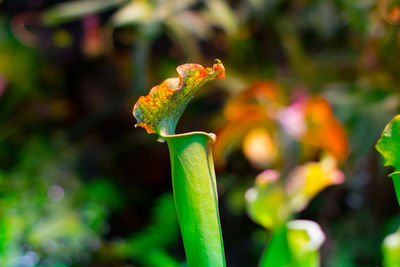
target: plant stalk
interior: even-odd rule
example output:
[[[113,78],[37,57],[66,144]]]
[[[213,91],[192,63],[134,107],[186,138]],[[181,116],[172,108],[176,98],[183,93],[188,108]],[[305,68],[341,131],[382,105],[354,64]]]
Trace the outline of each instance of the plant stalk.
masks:
[[[183,240],[188,266],[194,267],[217,267],[226,266],[218,208],[218,200],[214,167],[211,150],[213,139],[212,135],[202,132],[192,132],[192,133],[164,136],[168,144],[171,161],[172,178],[174,199]]]
[[[273,230],[271,239],[269,241],[261,258],[259,265],[259,267],[267,267],[274,266],[276,267],[289,266],[291,259],[291,254],[289,248],[287,237],[287,231],[286,224],[282,224],[282,225]]]
[[[396,172],[392,174],[391,177],[392,178],[395,191],[398,203],[399,203],[399,207],[400,205],[400,173]]]

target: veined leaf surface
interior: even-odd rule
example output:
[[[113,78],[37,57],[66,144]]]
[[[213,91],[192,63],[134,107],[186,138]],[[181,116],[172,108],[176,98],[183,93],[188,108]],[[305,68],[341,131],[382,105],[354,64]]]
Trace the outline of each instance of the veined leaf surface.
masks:
[[[137,121],[136,125],[145,128],[148,133],[155,133],[161,136],[173,135],[178,121],[187,105],[195,92],[208,81],[218,78],[225,78],[225,70],[220,60],[216,60],[216,64],[211,68],[206,68],[198,64],[184,64],[177,67],[179,78],[169,78],[159,85],[152,88],[148,95],[140,97],[133,109],[133,113]]]

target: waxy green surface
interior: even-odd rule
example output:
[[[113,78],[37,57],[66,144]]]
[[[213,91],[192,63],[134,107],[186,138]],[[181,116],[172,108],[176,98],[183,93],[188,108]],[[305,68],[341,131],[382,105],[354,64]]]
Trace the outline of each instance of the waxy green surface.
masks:
[[[376,148],[384,158],[384,162],[385,166],[393,166],[395,170],[390,176],[393,181],[396,193],[397,198],[400,206],[400,115],[395,116],[385,128],[380,139],[377,141]]]
[[[305,220],[292,220],[273,229],[272,236],[268,243],[265,251],[261,258],[259,266],[262,267],[268,267],[272,266],[277,267],[316,267],[320,266],[320,259],[319,250],[325,239],[325,236],[320,227],[316,222]]]
[[[211,151],[211,146],[213,142],[213,135],[201,132],[194,132],[185,134],[164,137],[167,141],[170,153],[174,197],[185,249],[188,266],[201,267],[220,267],[225,266],[225,259],[218,209],[218,204],[215,173]]]

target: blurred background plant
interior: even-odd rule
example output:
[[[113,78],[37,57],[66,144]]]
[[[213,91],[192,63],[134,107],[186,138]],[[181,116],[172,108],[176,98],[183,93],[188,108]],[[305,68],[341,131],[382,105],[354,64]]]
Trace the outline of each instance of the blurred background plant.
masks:
[[[245,196],[249,216],[256,222],[270,231],[270,236],[266,249],[261,258],[260,266],[320,266],[320,262],[319,249],[323,242],[325,237],[318,224],[309,220],[291,220],[296,212],[303,210],[308,204],[311,199],[326,187],[335,184],[340,184],[344,182],[344,174],[336,168],[336,162],[334,158],[330,156],[324,156],[320,162],[310,162],[300,166],[288,174],[288,178],[283,182],[279,180],[281,175],[279,171],[269,169],[264,171],[255,178],[255,186],[246,191]],[[296,231],[303,232],[304,236],[295,233]]]
[[[387,266],[399,266],[400,258],[399,260],[400,242],[399,235],[399,231],[397,231],[387,236],[384,240],[382,248],[384,260],[384,265]]]
[[[227,79],[203,88],[185,112],[177,129],[177,133],[201,129],[217,133],[218,141],[214,150],[218,168],[217,177],[220,196],[221,220],[228,266],[257,266],[270,233],[255,224],[246,214],[245,192],[254,186],[256,176],[265,169],[278,169],[282,177],[274,188],[282,195],[287,196],[287,183],[300,167],[320,166],[328,152],[346,178],[343,184],[327,188],[307,199],[308,207],[289,211],[296,220],[310,220],[318,223],[327,237],[320,250],[322,266],[392,266],[386,243],[395,240],[384,238],[397,231],[400,221],[392,183],[374,146],[384,127],[399,110],[399,48],[400,2],[392,0],[268,0],[202,0],[160,1],[86,0],[82,1],[2,0],[0,7],[0,266],[184,266],[184,252],[171,202],[170,173],[167,147],[154,141],[154,137],[133,126],[132,107],[138,97],[166,78],[176,76],[175,67],[188,61],[208,65],[220,57],[227,69]]]

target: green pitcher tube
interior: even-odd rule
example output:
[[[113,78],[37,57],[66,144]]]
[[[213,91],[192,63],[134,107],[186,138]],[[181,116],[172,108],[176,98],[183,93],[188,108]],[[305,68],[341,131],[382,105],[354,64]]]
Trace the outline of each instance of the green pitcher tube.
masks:
[[[400,174],[399,172],[395,172],[390,175],[390,176],[392,179],[395,190],[396,195],[399,206],[400,206]]]
[[[216,185],[215,173],[211,150],[212,143],[214,142],[214,135],[201,132],[192,132],[192,133],[164,136],[168,144],[170,155],[174,198],[179,222],[181,229],[188,265],[191,267],[217,267],[226,266],[223,245],[218,208],[218,199]]]
[[[270,267],[274,266],[277,267],[281,267],[290,266],[291,259],[291,255],[289,249],[287,237],[287,233],[286,224],[282,224],[273,231],[272,236],[261,258],[259,265],[259,267]]]

